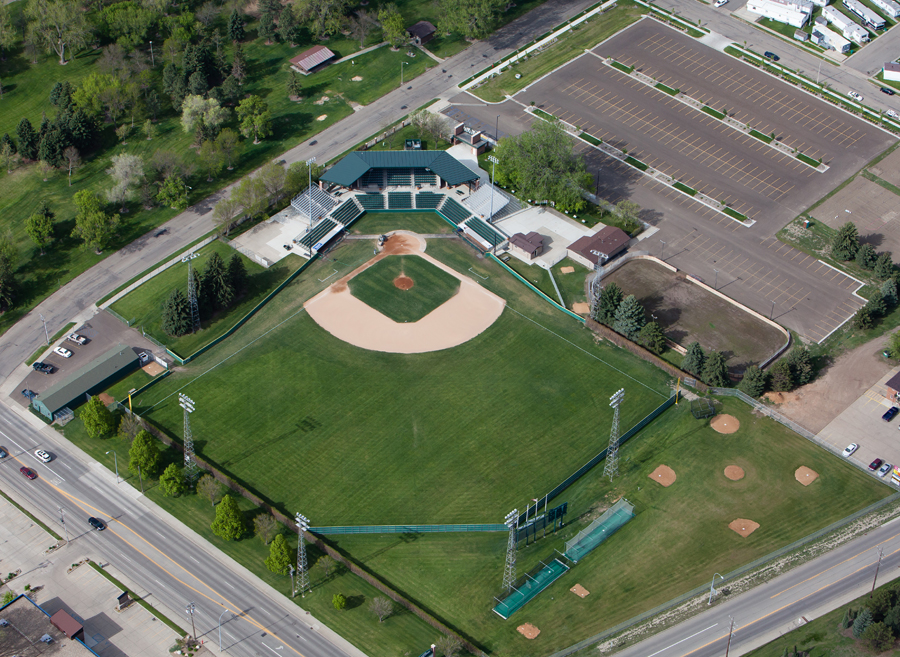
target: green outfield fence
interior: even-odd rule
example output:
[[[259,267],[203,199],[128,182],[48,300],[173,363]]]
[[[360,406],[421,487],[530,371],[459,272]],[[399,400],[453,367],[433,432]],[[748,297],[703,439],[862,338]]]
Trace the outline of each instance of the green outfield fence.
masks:
[[[584,318],[570,311],[552,299],[499,259],[492,253],[490,254],[486,254],[502,267],[531,289],[533,291],[557,308],[561,310],[570,316],[582,322],[584,321]]]
[[[361,534],[415,533],[440,533],[463,532],[504,532],[509,530],[505,524],[457,524],[455,525],[389,525],[367,526],[339,526],[311,527],[309,531],[322,535]]]

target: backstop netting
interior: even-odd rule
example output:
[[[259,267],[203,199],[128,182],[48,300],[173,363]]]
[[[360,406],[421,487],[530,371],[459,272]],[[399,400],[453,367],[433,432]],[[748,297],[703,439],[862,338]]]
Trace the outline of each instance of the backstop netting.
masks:
[[[541,568],[535,572],[525,574],[524,580],[516,583],[511,593],[494,607],[493,611],[505,620],[545,589],[557,579],[570,569],[569,567],[557,559],[553,559],[548,563],[541,562]]]
[[[572,539],[566,543],[565,557],[575,563],[597,547],[630,520],[634,516],[633,505],[622,498],[595,520],[586,528],[580,532]]]
[[[697,419],[705,419],[715,415],[716,411],[712,401],[706,398],[698,398],[691,401],[691,409],[693,416]]]

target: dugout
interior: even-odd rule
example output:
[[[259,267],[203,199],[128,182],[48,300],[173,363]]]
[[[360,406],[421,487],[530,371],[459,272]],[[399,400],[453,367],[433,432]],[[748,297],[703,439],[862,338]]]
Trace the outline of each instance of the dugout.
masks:
[[[139,358],[132,348],[119,344],[98,358],[81,368],[59,383],[49,388],[32,401],[33,408],[50,420],[55,419],[55,414],[67,407],[79,405],[85,401],[85,396],[98,394],[137,368],[139,364]]]

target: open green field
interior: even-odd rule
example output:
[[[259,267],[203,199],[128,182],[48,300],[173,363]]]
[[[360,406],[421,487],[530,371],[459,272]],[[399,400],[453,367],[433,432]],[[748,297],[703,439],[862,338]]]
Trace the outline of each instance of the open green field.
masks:
[[[406,230],[422,234],[453,233],[455,227],[441,217],[436,212],[426,211],[403,213],[367,212],[357,221],[353,224],[350,230],[354,234],[380,235],[395,230]]]
[[[550,298],[559,304],[559,298],[551,280],[551,273],[562,295],[565,307],[572,311],[574,303],[586,302],[585,283],[589,272],[584,266],[567,257],[552,267],[549,272],[536,264],[530,265],[514,257],[511,257],[504,263],[543,292]],[[561,270],[566,267],[574,267],[574,272],[563,274]]]
[[[168,335],[162,329],[162,305],[177,286],[187,293],[187,265],[177,264],[168,268],[114,303],[110,307],[134,326],[142,327],[144,331],[183,357],[189,356],[202,346],[223,334],[279,284],[307,261],[296,254],[290,254],[268,269],[237,252],[224,242],[217,240],[197,251],[200,256],[192,261],[192,266],[201,272],[210,256],[217,252],[226,262],[236,253],[243,260],[248,274],[247,292],[231,307],[202,322],[200,331],[175,338]]]
[[[417,255],[405,256],[401,255],[384,258],[349,281],[349,289],[354,296],[396,322],[416,322],[447,301],[459,291],[460,281]],[[404,290],[397,287],[394,282],[398,277],[404,277],[413,281],[412,287]]]

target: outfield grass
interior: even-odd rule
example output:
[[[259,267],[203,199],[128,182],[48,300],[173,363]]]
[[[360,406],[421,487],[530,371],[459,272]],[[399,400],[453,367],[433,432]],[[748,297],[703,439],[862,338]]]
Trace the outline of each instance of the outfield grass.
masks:
[[[406,230],[422,234],[450,233],[455,232],[455,227],[434,212],[389,213],[367,212],[363,217],[353,224],[351,230],[352,234],[362,234],[379,235],[395,230]]]
[[[580,264],[567,258],[551,268],[552,274],[562,295],[565,307],[572,311],[574,302],[586,302],[585,287],[585,279],[589,272]],[[559,304],[559,297],[550,278],[551,273],[536,264],[530,265],[514,257],[510,257],[505,264],[515,271],[545,294],[555,302]],[[564,274],[561,270],[565,267],[574,267],[575,272]]]
[[[458,279],[418,256],[413,255],[405,256],[401,255],[384,258],[349,281],[349,287],[351,294],[384,315],[396,322],[416,322],[447,301],[459,291],[460,283]],[[413,286],[406,290],[401,290],[394,284],[394,280],[402,276],[413,280]]]
[[[235,250],[225,243],[217,240],[197,251],[200,256],[192,261],[192,266],[201,272],[212,253],[218,253],[226,262],[236,253],[243,261],[248,273],[248,287],[243,296],[231,307],[203,321],[198,332],[178,337],[169,336],[162,330],[162,306],[173,290],[177,287],[187,294],[187,265],[173,265],[109,306],[114,311],[183,357],[189,356],[202,346],[223,334],[279,284],[307,261],[296,254],[290,254],[268,270]]]

